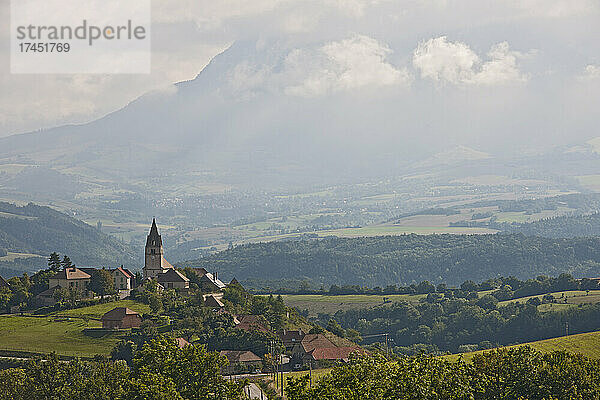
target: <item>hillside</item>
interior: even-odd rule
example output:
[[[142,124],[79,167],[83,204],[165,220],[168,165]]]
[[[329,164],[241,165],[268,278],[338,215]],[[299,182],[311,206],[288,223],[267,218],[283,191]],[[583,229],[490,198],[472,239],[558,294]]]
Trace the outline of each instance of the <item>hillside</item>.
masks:
[[[571,237],[600,236],[600,213],[596,213],[589,215],[566,216],[550,218],[528,223],[501,224],[497,227],[505,232],[520,232],[526,235],[540,236],[556,238],[561,237],[566,238]]]
[[[564,351],[576,354],[580,354],[593,359],[600,359],[600,332],[590,332],[581,334],[566,336],[527,343],[508,347],[516,347],[529,346],[538,351],[546,353],[557,351]],[[486,351],[486,350],[452,355],[443,357],[452,360],[456,360],[460,357],[466,361],[470,361],[475,354],[479,354]]]
[[[230,279],[235,277],[251,287],[280,286],[297,287],[301,281],[308,281],[314,286],[337,284],[353,284],[372,287],[396,284],[405,285],[426,280],[436,283],[442,282],[451,285],[457,285],[467,280],[481,281],[498,276],[514,276],[520,278],[531,278],[540,274],[557,275],[565,271],[577,276],[600,275],[600,238],[551,239],[514,234],[508,235],[413,235],[353,238],[329,238],[318,240],[277,242],[241,245],[202,259],[181,263],[180,266],[204,267],[219,272],[223,278]]]
[[[127,307],[141,313],[149,313],[149,306],[130,300],[125,300],[118,302],[113,302],[76,309],[53,313],[47,316],[24,316],[6,315],[0,316],[0,351],[15,351],[31,353],[47,353],[53,351],[59,355],[92,357],[97,354],[108,355],[112,349],[126,333],[122,331],[113,333],[100,338],[95,338],[84,334],[83,330],[87,328],[96,328],[101,326],[99,319],[106,312],[116,307]]]
[[[31,204],[21,207],[8,203],[0,202],[0,253],[9,253],[0,258],[0,274],[8,276],[37,270],[45,266],[45,260],[35,256],[47,257],[53,251],[68,255],[77,266],[117,266],[122,264],[131,267],[139,268],[141,260],[133,249],[110,236],[101,233],[95,228],[65,214],[47,207]]]

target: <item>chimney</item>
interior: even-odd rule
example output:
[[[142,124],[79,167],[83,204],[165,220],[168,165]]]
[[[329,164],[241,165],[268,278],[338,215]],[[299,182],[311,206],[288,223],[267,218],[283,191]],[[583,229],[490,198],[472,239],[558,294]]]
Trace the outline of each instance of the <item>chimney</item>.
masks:
[[[219,280],[218,279],[218,272],[215,272],[215,281]]]

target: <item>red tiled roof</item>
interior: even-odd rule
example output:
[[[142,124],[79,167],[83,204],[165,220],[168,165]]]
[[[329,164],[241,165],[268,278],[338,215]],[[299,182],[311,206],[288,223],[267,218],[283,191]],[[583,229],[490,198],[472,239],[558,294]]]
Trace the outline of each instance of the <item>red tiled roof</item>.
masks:
[[[134,276],[129,270],[122,268],[124,267],[119,267],[115,269],[115,270],[120,272],[128,278],[133,279],[134,277]]]
[[[104,314],[101,318],[102,321],[108,320],[113,321],[120,321],[127,315],[139,315],[138,313],[128,308],[124,307],[118,307],[111,310]]]
[[[247,315],[243,316],[236,316],[240,322],[236,327],[238,329],[242,329],[248,331],[252,331],[269,332],[269,329],[264,325],[259,316],[253,315]]]
[[[328,339],[322,334],[308,334],[304,336],[301,342],[303,348],[306,353],[310,352],[316,348],[335,348],[336,346]]]

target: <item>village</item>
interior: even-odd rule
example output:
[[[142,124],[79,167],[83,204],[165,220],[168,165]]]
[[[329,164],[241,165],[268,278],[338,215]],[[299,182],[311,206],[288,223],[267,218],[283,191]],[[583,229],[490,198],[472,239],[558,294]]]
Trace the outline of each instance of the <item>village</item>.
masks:
[[[291,324],[290,309],[283,308],[281,312],[288,323],[276,325],[268,322],[266,315],[249,313],[224,298],[229,290],[249,296],[235,278],[228,283],[221,282],[217,273],[208,272],[205,268],[190,268],[179,270],[166,260],[162,240],[154,219],[145,244],[145,262],[140,275],[122,267],[105,269],[68,266],[48,277],[48,288],[35,296],[35,304],[45,308],[57,307],[64,293],[78,293],[77,302],[88,300],[116,301],[129,299],[135,295],[155,291],[157,296],[173,296],[180,302],[193,302],[200,298],[202,307],[211,313],[208,318],[227,318],[234,330],[243,331],[261,344],[259,351],[256,344],[243,345],[244,339],[231,348],[225,348],[218,340],[210,342],[229,363],[222,373],[228,374],[302,370],[329,366],[338,361],[348,361],[352,353],[365,353],[360,347],[352,342],[338,337],[318,326],[312,326],[303,321],[298,324]],[[145,321],[156,320],[157,315],[149,316],[126,307],[114,307],[100,317],[101,327],[83,329],[87,335],[92,334],[96,337],[112,332],[129,332],[133,334],[143,329]],[[113,290],[110,295],[93,292],[93,282],[100,273],[110,278]],[[194,345],[194,335],[173,337],[181,348]],[[10,286],[8,282],[0,277],[0,286]],[[174,328],[172,323],[169,334],[182,331]],[[11,310],[14,314],[20,311],[18,307]],[[295,314],[294,319],[298,321],[300,317]]]

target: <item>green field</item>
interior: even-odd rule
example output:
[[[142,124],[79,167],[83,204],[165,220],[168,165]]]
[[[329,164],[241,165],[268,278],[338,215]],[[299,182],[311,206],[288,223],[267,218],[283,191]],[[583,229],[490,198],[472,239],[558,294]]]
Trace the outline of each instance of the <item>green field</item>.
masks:
[[[83,334],[83,329],[101,327],[100,321],[89,318],[99,318],[106,312],[116,307],[128,307],[140,313],[149,312],[149,306],[129,300],[123,301],[115,302],[55,313],[42,317],[7,315],[0,316],[0,350],[24,351],[38,353],[46,353],[55,352],[60,355],[89,357],[98,354],[108,355],[117,342],[124,336],[125,331],[115,332],[100,338],[93,338]]]
[[[336,296],[322,295],[282,295],[287,306],[297,308],[300,310],[308,309],[310,315],[316,315],[319,313],[325,313],[332,314],[339,310],[359,309],[370,308],[384,304],[384,298],[392,302],[398,302],[402,301],[417,302],[427,295],[388,295],[384,296],[378,295],[340,295]]]
[[[589,292],[585,291],[568,291],[549,293],[555,298],[557,303],[543,304],[537,307],[541,311],[557,311],[579,305],[580,304],[594,304],[600,302],[600,290],[590,290]],[[538,298],[541,300],[544,295],[529,296],[500,302],[499,301],[498,306],[504,306],[508,304],[517,302],[524,303],[533,298]]]
[[[600,332],[587,333],[567,336],[527,343],[508,347],[509,348],[524,346],[530,346],[534,349],[541,352],[564,351],[580,354],[593,359],[600,359]],[[444,356],[447,360],[455,361],[461,358],[466,361],[470,361],[475,354],[483,353],[488,350]]]

